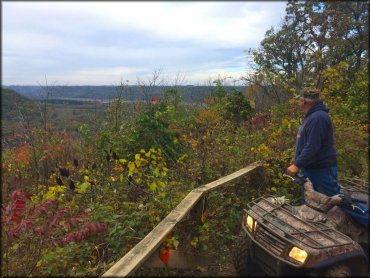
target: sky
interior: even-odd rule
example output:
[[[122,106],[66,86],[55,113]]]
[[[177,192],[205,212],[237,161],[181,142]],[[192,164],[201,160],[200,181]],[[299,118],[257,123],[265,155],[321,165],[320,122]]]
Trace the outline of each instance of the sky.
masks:
[[[1,73],[2,85],[76,85],[117,85],[123,82],[131,85],[152,80],[154,72],[160,73],[160,77],[168,84],[180,83],[184,85],[205,85],[219,78],[225,78],[225,83],[238,84],[242,76],[249,70],[245,50],[258,48],[267,30],[273,26],[278,27],[285,15],[286,1],[251,1],[235,2],[213,1],[155,1],[151,2],[139,1],[94,1],[90,2],[62,1],[30,1],[20,2],[2,1],[2,68]]]

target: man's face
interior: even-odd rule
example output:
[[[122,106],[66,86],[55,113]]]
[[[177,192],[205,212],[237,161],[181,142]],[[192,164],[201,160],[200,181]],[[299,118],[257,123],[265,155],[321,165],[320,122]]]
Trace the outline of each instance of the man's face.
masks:
[[[300,109],[305,112],[307,112],[311,106],[309,102],[307,102],[304,98],[300,98],[299,103]]]

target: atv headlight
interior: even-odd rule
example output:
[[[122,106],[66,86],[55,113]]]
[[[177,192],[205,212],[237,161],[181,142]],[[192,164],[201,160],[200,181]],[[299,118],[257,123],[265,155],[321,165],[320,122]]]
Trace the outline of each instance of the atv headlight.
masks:
[[[293,247],[290,252],[288,256],[302,263],[304,263],[308,255],[309,254],[305,251],[297,247]]]
[[[249,215],[248,214],[246,221],[247,226],[250,231],[253,231],[255,229],[257,222]]]

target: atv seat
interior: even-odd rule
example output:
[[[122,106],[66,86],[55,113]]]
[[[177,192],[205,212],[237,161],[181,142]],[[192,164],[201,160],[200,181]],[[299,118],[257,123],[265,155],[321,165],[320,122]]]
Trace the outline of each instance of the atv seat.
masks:
[[[305,203],[307,206],[319,211],[326,213],[327,212],[333,207],[341,203],[342,199],[339,195],[335,195],[331,197],[330,197],[315,190],[310,180],[308,178],[307,180],[304,184],[304,193]]]

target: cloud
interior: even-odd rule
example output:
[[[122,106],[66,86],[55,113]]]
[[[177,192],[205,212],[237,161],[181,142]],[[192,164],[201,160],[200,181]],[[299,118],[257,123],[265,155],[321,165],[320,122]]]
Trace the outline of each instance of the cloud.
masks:
[[[162,68],[168,72],[186,72],[190,74],[189,82],[199,82],[198,78],[216,70],[222,72],[242,73],[246,68],[243,49],[256,48],[267,30],[273,25],[279,25],[284,15],[286,2],[138,2],[77,2],[3,2],[2,50],[3,62],[2,79],[4,84],[34,84],[43,79],[45,75],[58,79],[69,80],[74,84],[83,82],[105,84],[104,82],[116,83],[120,71],[133,78],[150,73],[154,68]]]

